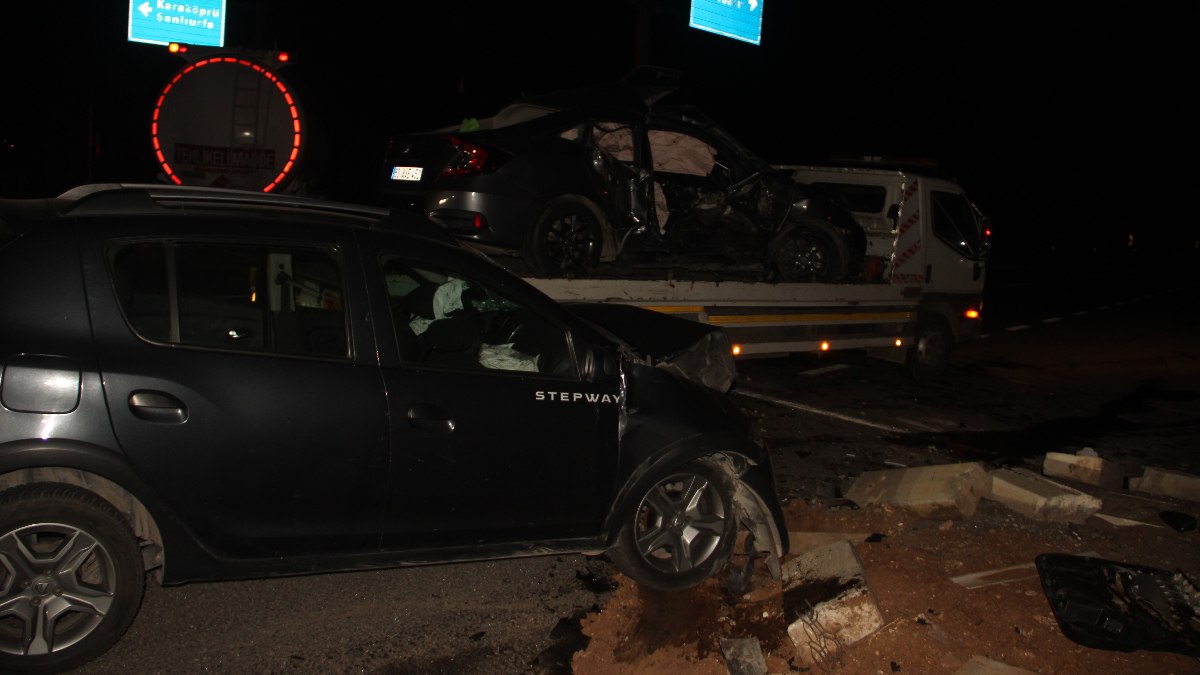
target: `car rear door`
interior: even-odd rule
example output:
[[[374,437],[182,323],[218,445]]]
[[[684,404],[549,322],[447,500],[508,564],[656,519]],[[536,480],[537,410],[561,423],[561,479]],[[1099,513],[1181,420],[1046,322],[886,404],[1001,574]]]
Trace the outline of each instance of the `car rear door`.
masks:
[[[98,355],[113,428],[130,462],[199,539],[219,556],[256,557],[374,550],[378,546],[387,462],[387,410],[367,320],[358,254],[349,232],[285,224],[286,233],[257,231],[255,223],[215,221],[184,223],[88,224],[84,238],[85,273]]]

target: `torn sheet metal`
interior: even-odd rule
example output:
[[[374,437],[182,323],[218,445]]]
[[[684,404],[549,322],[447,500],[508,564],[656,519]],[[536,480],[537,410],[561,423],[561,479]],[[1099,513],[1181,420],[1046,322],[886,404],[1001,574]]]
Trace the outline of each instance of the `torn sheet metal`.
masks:
[[[1042,554],[1035,560],[1045,593],[1064,635],[1083,646],[1120,651],[1152,650],[1200,656],[1200,591],[1195,582],[1184,573],[1090,557],[1064,554]]]
[[[721,392],[728,392],[737,376],[736,365],[726,333],[719,327],[630,305],[611,303],[572,302],[563,304],[573,312],[592,323],[628,346],[649,364],[670,370],[686,378]]]

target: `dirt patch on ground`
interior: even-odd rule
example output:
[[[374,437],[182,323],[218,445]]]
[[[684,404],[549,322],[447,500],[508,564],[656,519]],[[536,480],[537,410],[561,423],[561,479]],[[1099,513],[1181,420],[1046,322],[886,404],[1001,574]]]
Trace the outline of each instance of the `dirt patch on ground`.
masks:
[[[730,672],[721,648],[721,639],[754,638],[759,642],[769,673],[808,672],[953,674],[977,656],[1038,673],[1071,674],[1119,673],[1200,674],[1200,658],[1170,652],[1143,650],[1128,652],[1085,647],[1063,635],[1032,562],[1042,553],[1092,554],[1110,560],[1187,573],[1193,580],[1200,571],[1200,533],[1167,527],[1159,514],[1166,510],[1197,514],[1197,504],[1173,502],[1107,491],[1103,512],[1148,524],[1117,526],[1093,516],[1081,524],[1037,522],[985,499],[970,518],[939,521],[921,520],[900,509],[877,507],[858,509],[843,503],[816,504],[795,499],[785,507],[790,531],[868,534],[853,542],[884,624],[871,635],[835,651],[817,666],[800,666],[786,628],[794,618],[785,615],[782,586],[774,582],[759,560],[750,592],[733,597],[718,578],[690,591],[674,594],[650,592],[617,575],[617,588],[598,611],[583,619],[582,628],[590,643],[573,657],[572,670],[578,675],[662,673],[719,674]],[[969,589],[951,580],[955,577],[1023,565],[1006,582]]]

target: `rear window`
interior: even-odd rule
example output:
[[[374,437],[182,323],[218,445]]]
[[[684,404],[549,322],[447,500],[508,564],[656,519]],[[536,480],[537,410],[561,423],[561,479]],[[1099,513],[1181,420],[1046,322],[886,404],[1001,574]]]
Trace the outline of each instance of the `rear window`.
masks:
[[[883,212],[887,196],[885,187],[877,185],[865,185],[848,183],[816,182],[812,184],[831,191],[838,195],[851,211],[876,214]]]
[[[127,322],[138,335],[150,341],[189,346],[322,357],[349,357],[346,315],[343,304],[341,274],[337,260],[331,251],[304,248],[255,245],[170,242],[140,242],[116,248],[111,257],[112,280]]]

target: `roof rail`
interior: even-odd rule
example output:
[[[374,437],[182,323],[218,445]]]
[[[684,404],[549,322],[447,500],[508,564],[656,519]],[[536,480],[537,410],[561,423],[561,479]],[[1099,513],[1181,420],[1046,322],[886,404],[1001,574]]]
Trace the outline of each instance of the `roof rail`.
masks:
[[[376,220],[384,218],[390,212],[386,208],[319,199],[314,197],[269,193],[225,188],[129,183],[85,184],[64,192],[58,199],[65,204],[65,211],[77,215],[153,210],[175,207],[219,208],[223,206],[289,208]]]

